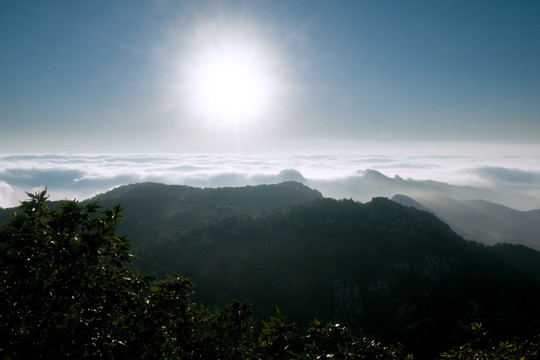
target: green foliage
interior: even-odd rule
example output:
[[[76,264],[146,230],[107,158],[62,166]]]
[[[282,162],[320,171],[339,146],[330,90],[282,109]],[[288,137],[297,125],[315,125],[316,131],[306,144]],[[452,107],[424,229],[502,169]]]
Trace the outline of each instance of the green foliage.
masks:
[[[122,217],[120,206],[98,212],[99,206],[93,202],[81,205],[74,201],[66,201],[60,204],[59,212],[48,209],[46,191],[34,195],[29,194],[30,199],[22,203],[10,222],[0,228],[0,287],[0,347],[3,358],[130,358],[134,356],[161,358],[181,346],[189,327],[184,325],[189,320],[191,283],[186,279],[174,277],[158,282],[149,277],[140,275],[128,269],[132,256],[129,251],[131,244],[128,238],[115,236],[116,225]]]
[[[208,359],[212,358],[228,360],[226,359],[250,359],[255,358],[255,324],[252,310],[247,304],[237,301],[233,301],[223,309],[214,313],[209,311],[202,304],[197,311],[196,324],[193,335],[189,344],[190,348],[189,354],[185,353],[183,358],[194,359]]]
[[[278,307],[276,310],[276,315],[271,316],[269,320],[263,322],[263,328],[259,339],[259,343],[261,351],[261,355],[263,359],[294,359],[297,355],[293,350],[296,341],[295,326],[293,323],[289,323],[286,316],[285,316]]]
[[[49,358],[60,359],[98,358],[117,359],[304,359],[411,359],[400,346],[388,345],[359,336],[349,328],[339,324],[314,321],[305,334],[301,334],[279,309],[258,329],[251,306],[234,300],[221,310],[212,311],[202,304],[197,305],[192,301],[194,284],[186,278],[173,274],[160,279],[133,271],[130,239],[116,235],[117,226],[122,217],[120,205],[102,211],[95,201],[82,204],[72,201],[61,202],[56,210],[49,209],[46,191],[29,195],[29,200],[22,203],[10,221],[0,227],[0,357],[7,359]],[[478,340],[441,354],[440,359],[536,359],[540,348],[540,338],[525,341],[493,342],[480,324],[473,324]],[[312,219],[310,214],[302,220],[304,230],[314,238],[325,230],[322,226],[330,217]],[[235,226],[229,234],[254,233],[253,222],[240,220],[231,223]],[[240,237],[240,243],[235,248],[238,253],[251,240]],[[273,222],[266,223],[269,229],[279,224],[280,214],[275,214]],[[351,211],[358,210],[357,204],[345,203]],[[275,255],[271,260],[277,263],[285,261]],[[328,252],[336,251],[332,244],[326,244]],[[252,285],[259,280],[258,274],[254,274]],[[299,217],[306,214],[293,212],[291,216]],[[347,221],[338,225],[347,230]],[[338,215],[340,219],[348,216],[346,212]],[[388,206],[383,201],[376,206]],[[266,289],[266,294],[277,289]]]
[[[475,335],[475,339],[471,342],[452,349],[448,351],[441,353],[437,359],[440,360],[446,359],[465,360],[532,360],[540,358],[540,335],[530,339],[524,339],[516,338],[509,340],[497,340],[490,338],[489,333],[484,328],[483,324],[474,322],[471,326],[472,331]]]
[[[412,359],[412,356],[404,353],[400,346],[390,346],[365,338],[360,338],[354,335],[350,329],[340,324],[332,323],[325,323],[315,320],[311,327],[308,329],[306,337],[306,350],[304,353],[307,359],[376,359],[385,360]]]

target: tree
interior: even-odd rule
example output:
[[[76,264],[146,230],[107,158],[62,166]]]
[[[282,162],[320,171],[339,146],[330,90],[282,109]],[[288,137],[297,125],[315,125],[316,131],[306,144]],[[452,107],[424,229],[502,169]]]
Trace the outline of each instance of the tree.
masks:
[[[193,285],[192,281],[175,274],[159,279],[132,271],[131,241],[126,237],[115,235],[116,227],[123,214],[119,205],[100,211],[97,203],[60,202],[57,210],[51,210],[47,203],[47,192],[30,195],[12,216],[11,222],[0,226],[0,359],[69,359],[90,358],[127,359],[178,359],[189,360],[215,358],[222,359],[382,359],[387,360],[412,359],[400,346],[386,345],[370,339],[359,337],[348,328],[338,324],[314,321],[304,336],[297,333],[295,327],[279,309],[258,331],[251,306],[235,300],[223,309],[214,312],[192,301]],[[439,359],[534,359],[540,352],[540,336],[531,340],[494,341],[487,336],[479,323],[473,327],[481,336],[473,342],[440,354]]]
[[[263,359],[296,359],[298,356],[293,349],[296,342],[295,324],[287,322],[287,318],[278,307],[276,310],[276,315],[270,317],[269,321],[263,321],[263,328],[259,340],[259,345]]]
[[[438,360],[448,359],[465,360],[511,360],[534,359],[540,358],[540,335],[530,339],[524,339],[516,338],[509,340],[496,340],[490,337],[488,331],[486,331],[482,323],[472,323],[471,328],[474,337],[473,341],[439,354]]]
[[[405,354],[400,346],[385,345],[377,341],[355,336],[348,328],[340,324],[332,323],[324,323],[315,319],[312,325],[308,330],[305,339],[306,348],[304,352],[305,359],[345,359],[358,360],[363,359],[396,360],[403,359],[412,360],[412,355]]]
[[[46,191],[29,195],[29,200],[23,202],[8,224],[0,226],[0,355],[5,358],[152,358],[160,358],[179,351],[190,332],[189,313],[193,308],[190,298],[192,285],[189,280],[176,276],[160,281],[127,269],[133,257],[130,253],[131,242],[124,236],[115,236],[116,225],[122,217],[120,206],[98,212],[99,207],[94,201],[83,205],[73,201],[62,202],[58,211],[49,210]]]

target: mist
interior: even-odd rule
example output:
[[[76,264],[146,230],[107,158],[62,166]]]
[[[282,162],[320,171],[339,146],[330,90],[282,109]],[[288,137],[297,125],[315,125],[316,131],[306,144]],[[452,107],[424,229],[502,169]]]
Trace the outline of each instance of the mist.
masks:
[[[0,206],[5,208],[16,206],[27,197],[25,192],[34,192],[47,187],[51,200],[72,199],[83,200],[121,185],[143,182],[155,182],[167,184],[179,184],[197,187],[230,187],[296,181],[321,191],[325,197],[350,198],[363,202],[378,196],[390,197],[399,193],[414,197],[429,194],[441,194],[459,199],[482,199],[495,202],[520,210],[540,209],[540,162],[535,157],[483,157],[473,156],[368,154],[364,155],[333,154],[325,155],[222,155],[200,154],[178,155],[52,155],[7,155],[0,157]]]

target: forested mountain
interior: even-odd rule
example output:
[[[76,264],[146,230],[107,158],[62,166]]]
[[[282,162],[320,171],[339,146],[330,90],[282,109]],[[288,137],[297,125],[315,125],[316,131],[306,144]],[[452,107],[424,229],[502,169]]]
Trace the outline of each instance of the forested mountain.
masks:
[[[459,200],[446,196],[430,194],[418,196],[413,199],[404,195],[396,195],[391,199],[402,204],[431,212],[450,225],[452,229],[465,238],[491,245],[498,243],[508,243],[525,245],[540,251],[540,210],[526,211],[520,211],[498,204],[482,200]]]
[[[225,360],[251,359],[266,360],[287,360],[333,358],[411,360],[400,345],[383,344],[361,337],[342,325],[315,321],[309,328],[297,333],[294,324],[279,310],[265,322],[255,318],[249,304],[233,301],[222,308],[210,310],[203,304],[192,301],[193,283],[184,277],[172,274],[160,279],[129,268],[133,260],[129,238],[115,235],[116,226],[123,216],[119,206],[100,211],[97,202],[78,203],[74,200],[48,204],[46,191],[29,195],[29,200],[22,202],[9,222],[0,226],[0,356],[6,359],[171,359],[194,360],[218,359]],[[522,355],[534,352],[536,346],[520,341],[516,345],[523,348]]]
[[[303,203],[322,197],[321,193],[296,182],[284,182],[276,185],[265,185],[238,187],[210,188],[197,188],[188,186],[145,183],[122,186],[103,194],[98,195],[91,200],[98,201],[103,207],[111,207],[119,203],[124,209],[124,221],[118,225],[118,231],[128,234],[136,246],[152,243],[161,237],[167,236],[172,233],[190,229],[217,221],[228,217],[240,215],[257,216],[269,211]]]
[[[8,221],[9,220],[11,215],[11,211],[9,209],[5,209],[0,207],[0,224],[1,224]]]
[[[427,352],[442,349],[463,336],[471,322],[482,321],[499,330],[537,330],[540,318],[540,253],[522,246],[504,245],[489,247],[465,240],[453,232],[450,227],[431,214],[401,205],[385,198],[377,198],[365,204],[349,200],[317,199],[311,202],[257,217],[241,216],[226,218],[216,223],[179,233],[145,248],[140,263],[142,271],[163,274],[173,271],[189,277],[198,285],[198,297],[208,305],[219,307],[236,298],[252,304],[259,316],[268,316],[277,306],[299,324],[306,324],[314,317],[337,321],[379,338],[401,341],[417,351],[422,348]]]
[[[148,183],[120,187],[95,198],[103,208],[110,208],[119,202],[124,209],[123,221],[117,223],[118,206],[103,212],[104,219],[108,219],[107,231],[117,231],[132,239],[140,259],[130,266],[139,273],[157,275],[159,279],[174,272],[193,280],[196,285],[196,299],[215,311],[223,309],[235,299],[251,304],[257,319],[264,319],[276,313],[276,306],[303,330],[316,318],[340,323],[358,334],[392,343],[400,342],[419,359],[433,357],[453,344],[465,342],[471,323],[482,323],[495,335],[539,334],[540,325],[540,253],[525,246],[505,245],[488,246],[465,240],[432,213],[416,209],[420,203],[407,198],[407,207],[385,198],[375,198],[367,203],[323,198],[319,192],[294,182],[282,184],[236,188],[206,189]],[[62,210],[65,215],[56,215],[44,207],[43,213],[71,237],[70,228],[80,226],[83,235],[91,238],[101,232],[86,231],[86,225],[64,223],[66,217],[76,219],[83,214],[75,202],[64,205],[53,201],[49,208]],[[46,228],[48,235],[57,233],[34,212],[31,202],[26,202],[26,216],[13,219],[25,231],[22,221],[27,218]],[[38,228],[30,227],[53,257],[58,244],[42,234]],[[39,252],[31,254],[52,269],[58,264]],[[129,243],[123,238],[114,238],[125,252]],[[70,242],[76,249],[84,245],[76,235]],[[95,203],[86,200],[82,205],[95,212]],[[77,266],[87,262],[63,256]],[[92,226],[106,226],[89,218]],[[48,284],[47,274],[41,274],[44,284]],[[16,228],[6,227],[6,235]],[[69,290],[59,281],[62,291]]]

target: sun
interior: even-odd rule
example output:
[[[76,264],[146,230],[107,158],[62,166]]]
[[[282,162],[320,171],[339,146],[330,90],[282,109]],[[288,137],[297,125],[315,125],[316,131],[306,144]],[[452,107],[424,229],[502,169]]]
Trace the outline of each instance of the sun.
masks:
[[[209,60],[201,70],[200,82],[198,85],[198,94],[203,106],[207,107],[215,116],[219,116],[231,119],[238,118],[243,118],[256,115],[256,112],[261,109],[265,99],[265,94],[266,86],[264,77],[257,65],[253,60],[248,57],[241,54],[227,54]]]
[[[191,68],[190,81],[190,89],[194,110],[210,121],[221,124],[238,124],[256,120],[265,114],[271,101],[273,89],[271,78],[271,73],[264,59],[256,52],[248,48],[233,47],[206,52],[199,57]]]

